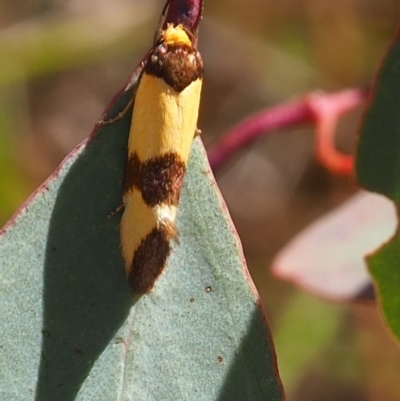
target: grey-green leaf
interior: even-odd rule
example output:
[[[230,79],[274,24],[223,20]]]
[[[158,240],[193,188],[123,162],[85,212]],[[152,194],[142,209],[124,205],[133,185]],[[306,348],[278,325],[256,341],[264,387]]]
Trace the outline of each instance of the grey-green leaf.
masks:
[[[247,400],[282,400],[282,394],[271,337],[257,294],[248,275],[240,244],[211,174],[200,139],[195,140],[181,198],[178,220],[181,244],[175,245],[165,270],[150,294],[141,297],[133,306],[126,280],[120,251],[118,230],[120,215],[107,216],[120,205],[131,111],[113,123],[96,129],[90,138],[73,151],[49,180],[41,186],[0,233],[0,400],[68,401],[167,400]],[[124,90],[108,111],[108,116],[114,116],[123,109],[132,95],[131,90]]]

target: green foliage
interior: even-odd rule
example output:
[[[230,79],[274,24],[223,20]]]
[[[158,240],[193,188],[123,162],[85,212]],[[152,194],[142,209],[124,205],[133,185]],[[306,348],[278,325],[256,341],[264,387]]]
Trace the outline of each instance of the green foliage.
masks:
[[[399,268],[400,262],[400,242],[399,237],[397,234],[389,243],[384,245],[380,250],[368,258],[368,263],[370,271],[376,283],[382,308],[386,319],[391,329],[398,339],[400,336],[400,320],[399,316],[400,306],[400,272]]]
[[[96,19],[72,19],[61,22],[53,23],[38,20],[31,24],[27,24],[13,35],[0,36],[0,53],[1,57],[0,70],[0,86],[24,82],[28,79],[42,76],[92,63],[120,53],[129,52],[142,41],[143,37],[151,36],[152,30],[146,23],[146,19],[150,17],[147,8],[143,8],[139,19],[130,9],[104,21]],[[110,24],[110,20],[119,22],[104,29],[104,24]]]
[[[356,171],[359,184],[369,190],[381,193],[393,200],[398,208],[400,204],[400,115],[399,111],[400,103],[400,30],[395,38],[379,72],[372,92],[369,106],[364,119],[357,154]],[[386,321],[396,337],[400,340],[400,300],[399,296],[400,284],[399,268],[400,264],[400,247],[398,234],[392,240],[368,259],[369,268],[377,286],[379,298]]]
[[[370,103],[363,122],[357,154],[357,180],[364,187],[372,191],[382,193],[399,204],[400,198],[399,188],[400,184],[400,115],[399,111],[400,97],[400,37],[397,35],[381,67],[370,98]]]
[[[18,128],[18,124],[15,120],[15,111],[12,105],[8,90],[5,95],[0,92],[0,182],[0,225],[15,209],[15,205],[18,205],[27,195],[27,190],[24,185],[20,172],[17,167],[16,156],[16,152],[13,141],[10,138],[10,133],[15,134]]]
[[[290,301],[290,306],[280,320],[279,328],[274,335],[274,339],[277,350],[281,376],[285,386],[285,390],[289,395],[294,391],[295,385],[299,383],[301,377],[304,373],[305,367],[309,366],[312,362],[322,351],[325,347],[332,346],[334,336],[337,334],[343,311],[341,306],[327,304],[305,293],[296,293],[295,297]]]
[[[131,111],[114,123],[100,127],[89,140],[72,152],[50,179],[36,192],[3,231],[0,237],[0,263],[1,269],[0,292],[1,318],[0,399],[9,399],[46,401],[143,399],[154,400],[281,400],[282,396],[269,331],[257,297],[250,285],[240,245],[212,177],[199,138],[195,141],[181,199],[178,222],[181,235],[180,244],[175,246],[165,271],[151,293],[140,298],[133,306],[120,254],[118,230],[120,215],[106,218],[121,202],[122,186]],[[128,90],[120,96],[109,112],[114,117],[133,94]]]

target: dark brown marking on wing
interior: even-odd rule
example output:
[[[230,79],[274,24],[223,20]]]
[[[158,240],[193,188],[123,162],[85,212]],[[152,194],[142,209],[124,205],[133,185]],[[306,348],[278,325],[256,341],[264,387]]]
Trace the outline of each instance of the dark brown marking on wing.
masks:
[[[153,287],[154,283],[165,267],[166,262],[171,250],[169,234],[161,227],[160,229],[155,228],[144,238],[134,254],[132,263],[128,278],[129,284],[134,294],[141,294],[148,293]]]
[[[125,171],[124,185],[123,192],[123,196],[131,190],[136,187],[137,189],[140,185],[140,179],[141,163],[136,153],[129,155]]]
[[[177,153],[173,152],[169,152],[161,156],[151,158],[143,162],[140,161],[136,153],[133,154],[129,157],[126,170],[124,188],[124,194],[135,188],[140,190],[144,201],[149,207],[153,207],[162,203],[169,205],[177,206],[178,204],[185,172],[185,164]]]
[[[141,175],[141,185],[140,189],[144,200],[146,204],[152,207],[158,204],[164,203],[164,204],[177,206],[185,172],[185,164],[181,159],[177,153],[170,152],[162,156],[150,159],[142,164]]]
[[[145,73],[161,78],[176,91],[180,92],[203,75],[203,62],[200,54],[195,48],[185,44],[169,44],[161,43],[155,47],[145,66]]]

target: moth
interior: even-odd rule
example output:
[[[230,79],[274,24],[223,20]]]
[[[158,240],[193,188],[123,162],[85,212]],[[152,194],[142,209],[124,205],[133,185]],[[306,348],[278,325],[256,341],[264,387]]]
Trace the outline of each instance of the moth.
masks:
[[[152,48],[144,62],[136,91],[128,144],[128,158],[126,167],[123,194],[124,211],[121,219],[120,230],[121,247],[128,281],[134,294],[148,293],[163,270],[171,251],[172,241],[179,242],[179,235],[175,222],[180,195],[193,138],[196,133],[203,73],[203,61],[197,49],[197,23],[191,28],[183,24],[161,23]],[[163,16],[168,5],[167,1]]]

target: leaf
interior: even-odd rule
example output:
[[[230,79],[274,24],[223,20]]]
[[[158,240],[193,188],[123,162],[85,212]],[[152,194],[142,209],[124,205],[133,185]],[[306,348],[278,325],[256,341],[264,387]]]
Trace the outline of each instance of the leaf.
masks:
[[[360,133],[360,137],[356,157],[356,171],[357,181],[362,187],[385,195],[399,204],[400,168],[400,115],[399,111],[400,97],[400,79],[399,75],[400,65],[400,29],[399,29],[378,74],[369,102],[369,107],[365,114]]]
[[[132,306],[119,247],[119,215],[106,217],[121,204],[122,185],[131,110],[114,123],[98,127],[89,139],[75,149],[48,180],[30,198],[0,234],[0,263],[1,269],[0,292],[1,318],[0,399],[25,401],[114,400],[282,400],[282,394],[271,337],[260,305],[260,301],[247,271],[240,243],[210,171],[200,139],[195,140],[180,202],[178,225],[181,234],[179,246],[175,246],[164,273],[156,283],[152,292],[142,297]],[[127,87],[116,99],[105,118],[116,116],[132,97],[132,90]]]
[[[368,109],[365,115],[361,131],[359,144],[357,152],[356,171],[358,183],[365,188],[385,195],[394,201],[397,208],[400,204],[400,117],[399,109],[400,101],[400,28],[396,34],[388,53],[381,67],[376,80]],[[400,258],[399,237],[397,232],[393,239],[366,260],[378,290],[379,298],[384,317],[390,328],[397,338],[400,339],[400,308],[399,293],[400,283],[399,272]]]
[[[342,205],[328,214],[322,217],[299,234],[279,252],[272,264],[274,274],[280,278],[292,281],[307,290],[328,298],[344,300],[359,298],[371,282],[364,261],[364,255],[376,249],[394,233],[395,227],[396,212],[392,203],[382,196],[365,192],[360,192]]]

